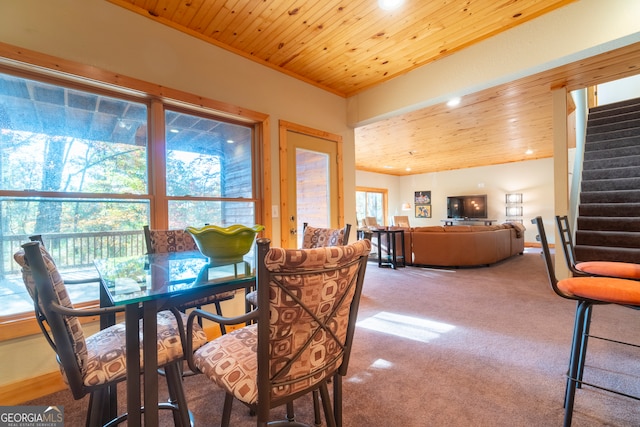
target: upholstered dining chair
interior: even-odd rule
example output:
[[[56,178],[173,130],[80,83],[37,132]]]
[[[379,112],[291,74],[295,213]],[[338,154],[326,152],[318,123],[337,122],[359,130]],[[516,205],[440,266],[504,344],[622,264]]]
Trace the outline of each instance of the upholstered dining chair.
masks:
[[[126,420],[127,414],[117,415],[117,405],[111,394],[117,383],[126,380],[126,345],[124,324],[117,324],[86,337],[79,318],[113,313],[123,311],[124,307],[111,307],[96,309],[75,309],[71,301],[64,283],[51,256],[39,242],[25,243],[14,255],[15,261],[21,266],[24,283],[33,301],[36,318],[43,334],[55,353],[64,379],[76,400],[90,394],[86,426],[114,425]],[[177,426],[189,426],[191,421],[183,391],[179,368],[184,359],[185,327],[187,320],[185,315],[176,311],[162,311],[157,314],[157,332],[158,364],[166,369],[170,403],[161,403],[160,408],[174,410],[174,421]],[[193,332],[190,336],[192,348],[198,348],[206,342],[206,336],[198,324],[191,326]]]
[[[605,276],[636,280],[640,280],[640,264],[624,262],[608,261],[587,261],[579,262],[576,258],[574,249],[573,238],[570,227],[568,217],[559,215],[555,217],[556,223],[560,237],[563,251],[567,266],[573,275],[578,276]]]
[[[374,217],[365,217],[364,220],[364,226],[370,228],[379,228],[383,227],[383,226],[377,223],[377,219]]]
[[[409,217],[407,216],[394,216],[393,218],[394,226],[399,227],[408,228],[410,227],[409,222]]]
[[[152,229],[146,225],[143,227],[148,253],[163,253],[174,252],[197,251],[198,248],[192,236],[184,230],[174,230]],[[179,310],[184,311],[191,308],[200,308],[207,305],[214,304],[217,315],[222,315],[221,302],[233,299],[235,296],[235,291],[228,291],[219,293],[192,301],[184,304],[178,307]],[[226,331],[225,325],[220,325],[221,333],[225,335]]]
[[[351,225],[347,224],[342,228],[312,227],[307,222],[303,222],[303,229],[302,249],[308,249],[322,247],[347,245],[350,233]],[[319,425],[320,412],[318,390],[313,391],[314,407],[314,411],[316,415],[316,424]],[[246,300],[255,308],[258,303],[258,295],[256,289],[246,294]],[[290,407],[291,417],[294,410]]]
[[[258,307],[249,313],[229,319],[200,310],[190,312],[188,325],[192,324],[200,317],[229,324],[241,324],[253,318],[257,321],[211,341],[197,350],[191,348],[191,338],[187,336],[187,359],[191,369],[201,372],[226,392],[221,426],[228,426],[234,398],[257,410],[257,426],[267,426],[272,408],[286,404],[288,416],[291,403],[299,397],[315,390],[320,390],[327,426],[342,426],[342,377],[346,376],[355,329],[355,325],[370,246],[370,240],[359,240],[349,245],[304,249],[271,248],[269,239],[258,239],[257,254]],[[327,383],[331,379],[333,383],[333,408],[330,401]],[[274,425],[301,426],[305,424],[289,420]]]
[[[348,244],[350,233],[351,225],[347,224],[342,228],[332,228],[314,227],[305,222],[303,225],[303,239],[301,248],[306,249],[319,247],[347,245]]]
[[[538,228],[538,238],[541,244],[542,254],[551,288],[559,296],[566,299],[573,300],[577,303],[565,395],[565,407],[564,427],[571,426],[576,390],[584,385],[594,387],[601,390],[636,399],[640,398],[628,395],[618,390],[585,381],[583,375],[589,337],[612,341],[606,338],[589,336],[592,309],[596,305],[613,304],[640,309],[640,287],[637,281],[633,280],[599,276],[586,276],[574,277],[558,280],[555,274],[555,270],[542,218],[538,216],[531,221]],[[626,344],[619,341],[614,341],[620,344]]]

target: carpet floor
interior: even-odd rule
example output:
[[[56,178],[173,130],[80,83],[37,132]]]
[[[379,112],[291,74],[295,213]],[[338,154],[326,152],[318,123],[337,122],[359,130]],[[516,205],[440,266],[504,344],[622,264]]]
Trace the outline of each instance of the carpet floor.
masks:
[[[563,399],[575,308],[575,303],[556,296],[550,289],[539,250],[532,249],[489,267],[450,269],[408,267],[395,270],[380,268],[373,262],[368,266],[348,375],[344,380],[344,425],[348,427],[441,426],[561,426],[563,417]],[[592,339],[590,344],[584,379],[621,389],[630,394],[640,394],[638,348]],[[584,386],[577,394],[573,426],[640,426],[640,402]],[[184,386],[196,426],[219,426],[224,394],[201,375],[184,379]],[[593,310],[592,333],[623,341],[640,342],[640,330],[630,326],[638,323],[638,313],[632,309],[614,306],[598,306]],[[84,425],[87,400],[73,401],[68,391],[62,391],[27,403],[34,405],[64,405],[66,426]],[[240,427],[256,425],[246,407],[235,402],[231,426]],[[311,399],[303,398],[295,403],[297,420],[313,424]],[[162,425],[172,425],[170,415],[162,414]],[[283,408],[271,411],[274,418],[283,417]],[[159,392],[162,400],[166,394],[164,386]],[[122,388],[120,399],[124,408],[124,392]]]

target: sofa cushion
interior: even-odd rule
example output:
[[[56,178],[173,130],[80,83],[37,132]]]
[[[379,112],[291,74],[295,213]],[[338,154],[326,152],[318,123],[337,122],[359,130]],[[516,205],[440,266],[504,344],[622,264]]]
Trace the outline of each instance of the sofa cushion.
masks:
[[[444,227],[444,231],[449,232],[469,232],[473,231],[472,227],[468,225],[454,225],[452,226],[448,226]]]
[[[422,227],[415,227],[411,230],[414,232],[441,232],[445,231],[445,227],[441,226],[426,226]]]

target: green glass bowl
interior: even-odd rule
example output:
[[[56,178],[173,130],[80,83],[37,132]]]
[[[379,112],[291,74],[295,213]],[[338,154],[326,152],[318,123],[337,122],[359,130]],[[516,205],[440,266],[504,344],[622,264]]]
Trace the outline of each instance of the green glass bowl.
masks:
[[[214,225],[207,225],[201,228],[191,227],[187,227],[185,230],[192,235],[201,253],[209,258],[211,262],[219,264],[241,262],[245,254],[249,252],[257,234],[265,228],[261,225],[256,225],[252,227],[237,224],[226,227],[222,227]]]

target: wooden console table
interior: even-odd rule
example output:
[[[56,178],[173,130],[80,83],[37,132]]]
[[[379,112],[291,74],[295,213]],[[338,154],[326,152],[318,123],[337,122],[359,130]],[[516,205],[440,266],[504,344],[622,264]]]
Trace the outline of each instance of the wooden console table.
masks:
[[[398,267],[402,267],[406,266],[404,249],[405,245],[404,234],[404,229],[374,229],[370,231],[377,236],[378,252],[378,267],[389,267],[395,269]],[[383,236],[386,236],[386,240],[387,246],[386,255],[383,256],[382,251]],[[400,242],[400,246],[396,244]],[[399,241],[397,238],[399,235]]]
[[[460,225],[475,225],[479,224],[486,225],[493,225],[491,224],[498,221],[495,219],[466,219],[462,218],[458,219],[452,218],[441,220],[445,226]]]

